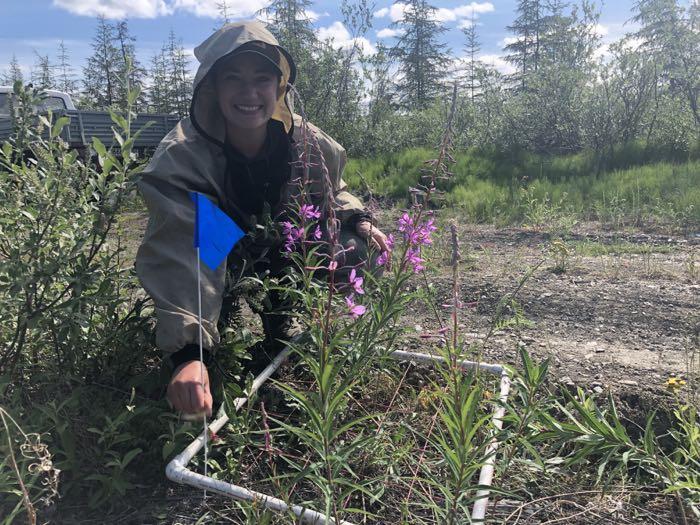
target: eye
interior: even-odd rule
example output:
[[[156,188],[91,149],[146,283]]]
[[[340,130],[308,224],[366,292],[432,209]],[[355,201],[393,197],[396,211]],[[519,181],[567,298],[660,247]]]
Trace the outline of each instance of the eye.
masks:
[[[238,74],[232,72],[228,72],[223,74],[222,79],[226,81],[236,81],[240,78]]]

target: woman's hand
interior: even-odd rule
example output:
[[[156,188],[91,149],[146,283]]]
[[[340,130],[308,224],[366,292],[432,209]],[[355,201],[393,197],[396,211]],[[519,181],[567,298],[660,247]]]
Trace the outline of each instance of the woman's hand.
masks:
[[[387,242],[387,236],[377,228],[368,220],[363,220],[357,221],[356,228],[357,234],[362,237],[369,240],[375,248],[381,252],[387,252],[390,256],[391,252],[391,249]]]
[[[196,419],[205,414],[211,418],[213,402],[210,390],[208,372],[205,365],[201,364],[200,361],[193,360],[182,364],[175,369],[173,373],[167,389],[167,399],[176,411],[182,412],[184,419]]]

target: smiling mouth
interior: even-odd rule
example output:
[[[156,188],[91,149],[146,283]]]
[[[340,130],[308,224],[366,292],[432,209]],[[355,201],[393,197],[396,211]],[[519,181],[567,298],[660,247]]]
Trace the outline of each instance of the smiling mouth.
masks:
[[[258,111],[262,109],[264,107],[261,105],[240,105],[236,104],[235,107],[238,110],[244,113],[253,113]]]

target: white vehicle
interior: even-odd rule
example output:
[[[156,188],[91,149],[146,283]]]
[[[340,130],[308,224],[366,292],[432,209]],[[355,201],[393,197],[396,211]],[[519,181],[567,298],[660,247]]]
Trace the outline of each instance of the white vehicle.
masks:
[[[60,91],[50,90],[44,90],[45,95],[36,107],[37,113],[45,113],[51,110],[55,116],[65,116],[69,118],[69,123],[62,130],[61,137],[71,147],[83,152],[88,152],[94,138],[98,138],[105,146],[116,145],[113,129],[115,125],[108,111],[77,110],[69,94]],[[161,140],[180,120],[177,115],[163,114],[139,114],[137,118],[131,122],[131,132],[140,131],[140,135],[135,139],[133,147],[135,151],[154,150]],[[13,124],[10,112],[10,99],[14,96],[12,87],[0,86],[0,144],[11,137],[13,130]]]
[[[36,109],[40,112],[45,112],[49,110],[55,111],[58,110],[75,110],[76,108],[73,103],[69,94],[60,91],[52,90],[45,90],[44,92],[46,95]],[[10,118],[10,98],[13,92],[13,88],[9,86],[0,86],[0,118]]]

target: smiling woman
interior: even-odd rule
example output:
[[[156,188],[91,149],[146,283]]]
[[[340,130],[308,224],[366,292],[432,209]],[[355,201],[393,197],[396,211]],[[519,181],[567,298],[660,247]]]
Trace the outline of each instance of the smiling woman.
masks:
[[[262,48],[258,42],[241,46],[240,50],[225,58],[215,67],[215,86],[219,108],[226,122],[227,141],[248,157],[253,158],[263,146],[267,132],[267,125],[274,113],[278,98],[285,92],[282,82],[282,73],[279,67],[279,53],[273,47]]]
[[[219,342],[219,334],[237,315],[239,299],[225,286],[244,277],[281,277],[289,264],[284,226],[298,214],[300,193],[309,192],[323,226],[330,216],[340,220],[339,253],[346,254],[337,265],[360,271],[368,262],[368,241],[387,251],[386,237],[371,224],[361,202],[346,191],[341,176],[346,160],[345,150],[324,132],[307,123],[302,141],[301,118],[293,114],[288,97],[297,73],[293,59],[260,22],[226,24],[194,50],[200,65],[195,80],[189,118],[183,119],[160,145],[144,173],[139,185],[150,212],[150,221],[136,260],[136,269],[144,287],[154,300],[157,318],[156,343],[164,351],[173,369],[167,396],[176,409],[185,413],[211,412],[213,402],[206,369],[202,374],[199,357],[198,285],[195,254],[192,244],[194,213],[189,192],[202,193],[221,208],[248,234],[214,272],[205,267],[201,276],[202,345],[207,350],[205,363],[210,362]],[[261,370],[293,334],[290,321],[295,307],[271,292],[260,312],[267,340],[257,351],[250,372]],[[299,190],[303,167],[299,167],[297,145],[308,139],[318,144],[322,158],[307,164],[310,189]]]

